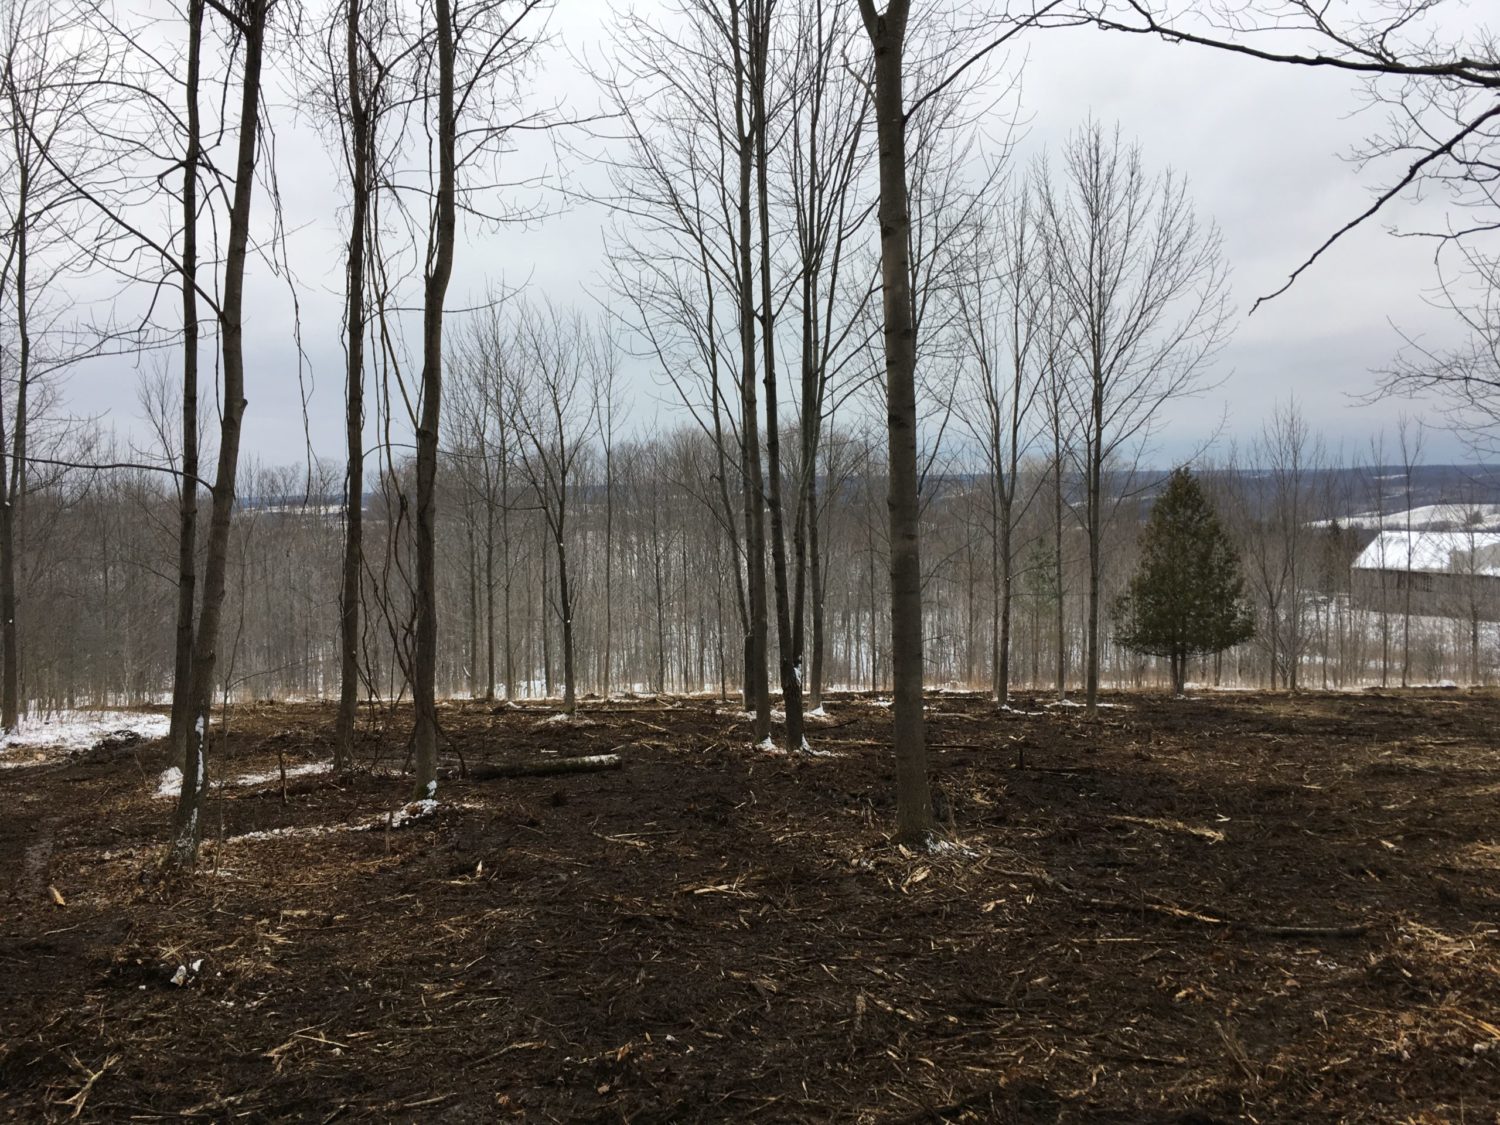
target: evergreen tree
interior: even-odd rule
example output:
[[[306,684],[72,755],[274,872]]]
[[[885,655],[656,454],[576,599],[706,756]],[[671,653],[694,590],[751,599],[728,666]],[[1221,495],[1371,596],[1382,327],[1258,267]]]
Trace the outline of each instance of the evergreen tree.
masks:
[[[1132,650],[1169,659],[1174,690],[1180,694],[1184,691],[1187,660],[1191,655],[1216,653],[1249,639],[1254,634],[1253,620],[1243,597],[1243,579],[1238,555],[1207,496],[1188,468],[1174,469],[1165,490],[1155,503],[1141,537],[1141,562],[1126,591],[1114,606],[1116,641]]]

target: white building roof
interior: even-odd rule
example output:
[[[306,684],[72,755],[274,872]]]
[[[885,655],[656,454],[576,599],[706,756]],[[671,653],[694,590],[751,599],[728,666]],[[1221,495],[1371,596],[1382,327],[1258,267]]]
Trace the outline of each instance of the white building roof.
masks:
[[[1361,570],[1411,571],[1424,573],[1473,574],[1500,577],[1500,532],[1403,530],[1380,532],[1354,561],[1352,567]]]

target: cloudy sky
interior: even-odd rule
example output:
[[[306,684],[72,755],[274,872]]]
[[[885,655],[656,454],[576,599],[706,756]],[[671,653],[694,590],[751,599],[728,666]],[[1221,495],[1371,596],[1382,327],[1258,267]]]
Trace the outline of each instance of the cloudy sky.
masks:
[[[1383,428],[1392,436],[1399,413],[1423,414],[1420,402],[1359,403],[1402,342],[1398,329],[1436,345],[1455,336],[1452,321],[1425,300],[1433,279],[1429,245],[1388,234],[1390,221],[1414,225],[1421,217],[1409,206],[1347,237],[1284,295],[1247,316],[1253,298],[1274,290],[1321,240],[1367,205],[1379,181],[1345,159],[1378,119],[1357,113],[1360,89],[1348,76],[1268,65],[1221,54],[1079,29],[1036,32],[1013,54],[1009,66],[1024,64],[1021,110],[1027,124],[1019,158],[1058,144],[1091,113],[1140,142],[1148,168],[1171,167],[1186,175],[1199,213],[1219,223],[1232,273],[1236,332],[1210,374],[1217,388],[1172,408],[1152,459],[1163,465],[1194,450],[1219,431],[1216,452],[1253,439],[1275,405],[1293,397],[1329,447],[1355,460],[1368,456],[1369,439]],[[289,332],[291,300],[286,282],[259,273],[250,286],[250,365],[245,450],[268,464],[301,462],[305,457],[299,373],[308,397],[310,441],[318,455],[340,457],[342,376],[338,336],[342,279],[336,170],[317,133],[292,113],[289,81],[277,97],[277,155],[303,327],[305,362],[299,365]],[[461,306],[481,297],[491,278],[527,282],[559,301],[584,300],[602,259],[600,216],[584,207],[529,228],[468,237],[461,246],[449,305]],[[120,433],[142,441],[136,392],[141,368],[115,360],[75,374],[68,392],[75,409],[107,416]],[[597,49],[610,6],[602,0],[562,0],[551,24],[562,45],[575,54]],[[596,104],[573,63],[561,48],[551,54],[536,82],[537,95],[588,113]],[[633,415],[671,421],[670,396],[644,370],[633,373]],[[1429,462],[1464,459],[1463,446],[1452,434],[1434,428],[1425,442]],[[547,152],[527,157],[527,170],[547,166]]]

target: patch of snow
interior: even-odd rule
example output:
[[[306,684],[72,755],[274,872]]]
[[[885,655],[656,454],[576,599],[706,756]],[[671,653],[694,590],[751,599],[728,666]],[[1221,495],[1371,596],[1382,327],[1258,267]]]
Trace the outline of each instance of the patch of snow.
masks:
[[[388,814],[379,814],[364,820],[345,824],[293,826],[255,831],[227,838],[224,842],[228,844],[276,839],[328,835],[346,832],[377,832],[388,828],[400,828],[434,815],[440,806],[436,799],[423,799],[411,802]],[[461,809],[477,809],[485,807],[480,802],[449,802],[446,807]]]
[[[821,703],[818,707],[811,710],[806,713],[806,717],[811,718],[827,718],[828,714]]]
[[[952,854],[966,858],[975,858],[979,854],[972,849],[942,837],[933,835],[928,838],[925,850],[931,854]]]
[[[838,752],[826,749],[811,747],[804,738],[801,749],[801,753],[806,756],[817,758],[830,758],[842,756]]]
[[[755,746],[755,750],[771,753],[784,753],[775,744],[773,740],[768,736]]]
[[[257,773],[240,775],[224,783],[233,787],[251,787],[273,782],[279,782],[281,777],[280,769]],[[286,768],[285,775],[288,780],[308,776],[330,773],[332,769],[332,762],[314,762]]]
[[[178,767],[172,766],[161,773],[158,784],[153,796],[158,799],[177,798],[180,794],[183,778],[182,770]]]
[[[239,775],[223,780],[222,786],[228,788],[253,787],[273,782],[279,782],[281,774],[279,770]],[[182,771],[174,765],[160,775],[158,786],[153,796],[162,799],[179,797],[182,781]],[[331,772],[332,764],[327,762],[315,762],[287,768],[286,773],[288,779]],[[202,760],[200,751],[200,777],[202,777]]]
[[[225,843],[251,842],[272,839],[325,835],[339,832],[367,830],[375,825],[311,825],[309,826],[291,826],[280,828],[254,831],[226,838]]]
[[[399,828],[413,821],[434,815],[438,807],[438,803],[436,799],[430,797],[411,802],[394,812],[387,822],[391,828]],[[435,783],[429,783],[429,792],[435,792]]]
[[[14,768],[33,764],[91,748],[107,735],[128,730],[146,739],[160,738],[168,732],[171,719],[165,715],[115,711],[62,711],[44,718],[24,719],[20,729],[0,737],[0,768]]]

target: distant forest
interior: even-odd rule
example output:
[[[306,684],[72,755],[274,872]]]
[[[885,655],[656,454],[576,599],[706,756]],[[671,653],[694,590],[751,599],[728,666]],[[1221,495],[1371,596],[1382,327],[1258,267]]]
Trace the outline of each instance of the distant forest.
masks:
[[[1339,687],[1474,679],[1467,607],[1454,606],[1449,620],[1423,616],[1403,646],[1400,597],[1393,587],[1387,607],[1352,605],[1350,563],[1373,536],[1376,519],[1399,529],[1405,510],[1440,504],[1479,512],[1482,527],[1500,530],[1500,469],[1490,466],[1412,466],[1352,467],[1330,467],[1311,458],[1295,470],[1211,468],[1201,474],[1240,547],[1258,630],[1255,640],[1191,670],[1190,679],[1229,686]],[[577,693],[680,691],[742,696],[743,577],[717,493],[713,445],[695,430],[660,437],[617,443],[607,459],[597,436],[581,442],[568,483],[564,526]],[[171,682],[176,496],[158,473],[117,470],[41,480],[31,491],[23,563],[23,682],[30,707],[40,709],[162,701]],[[459,444],[441,461],[439,554],[440,692],[496,700],[563,696],[565,676],[557,554],[544,505],[519,456],[506,466],[492,452],[503,444],[492,431],[490,441]],[[234,525],[226,609],[225,687],[230,699],[334,696],[339,688],[339,562],[344,525],[338,467],[250,468]],[[807,590],[809,708],[825,689],[890,691],[889,628],[886,612],[885,484],[879,441],[834,433],[819,457],[816,584]],[[998,612],[993,500],[983,472],[957,464],[927,475],[923,512],[928,684],[991,691]],[[1015,688],[1035,694],[1079,687],[1086,590],[1086,545],[1075,515],[1084,495],[1075,473],[1063,470],[1059,528],[1057,472],[1041,461],[1025,466],[1016,531],[1011,673]],[[361,643],[365,694],[386,703],[407,697],[400,648],[409,642],[412,563],[398,476],[363,502],[368,549],[362,586],[368,608]],[[1143,469],[1111,475],[1105,599],[1113,599],[1133,571],[1135,538],[1164,473]],[[1165,667],[1117,647],[1105,632],[1106,685],[1165,687]],[[1490,683],[1500,657],[1500,628],[1484,606],[1478,679]]]

